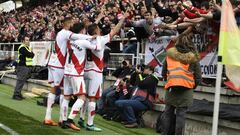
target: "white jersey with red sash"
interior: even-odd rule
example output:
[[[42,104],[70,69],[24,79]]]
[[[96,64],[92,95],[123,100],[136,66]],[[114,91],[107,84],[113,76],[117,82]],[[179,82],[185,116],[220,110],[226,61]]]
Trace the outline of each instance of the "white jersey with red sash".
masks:
[[[99,44],[91,43],[90,41],[84,40],[75,40],[77,41],[72,41],[68,47],[68,51],[66,59],[66,62],[64,70],[64,74],[67,76],[83,76],[85,64],[86,56],[86,49],[94,50],[96,51],[101,50],[101,46]]]
[[[93,71],[97,72],[102,73],[104,65],[103,59],[104,53],[104,49],[106,44],[111,41],[111,37],[109,33],[108,35],[102,36],[97,37],[98,41],[99,40],[101,48],[101,50],[91,50],[90,60],[87,60],[85,68],[85,72],[92,71]],[[97,41],[93,41],[93,45],[94,43],[95,42]]]
[[[87,95],[89,97],[100,98],[102,93],[102,86],[103,78],[102,73],[104,66],[103,55],[104,57],[104,50],[106,43],[110,42],[111,38],[110,34],[103,36],[96,37],[100,41],[101,49],[102,50],[98,51],[92,50],[91,53],[90,60],[88,59],[86,63],[84,77],[86,83]]]
[[[91,36],[80,34],[75,34],[68,30],[64,29],[63,29],[57,34],[56,39],[56,41],[52,51],[48,65],[48,66],[56,68],[62,68],[62,70],[65,64],[66,58],[67,45],[70,39],[71,40],[83,39],[88,39],[92,38]]]
[[[64,80],[64,95],[73,95],[71,94],[77,95],[81,95],[86,93],[85,87],[85,83],[83,78],[84,72],[85,63],[86,57],[86,49],[96,50],[100,50],[101,48],[99,44],[91,44],[89,41],[85,40],[75,40],[77,41],[73,41],[68,45],[67,49],[66,64],[65,62],[64,73],[65,77]]]

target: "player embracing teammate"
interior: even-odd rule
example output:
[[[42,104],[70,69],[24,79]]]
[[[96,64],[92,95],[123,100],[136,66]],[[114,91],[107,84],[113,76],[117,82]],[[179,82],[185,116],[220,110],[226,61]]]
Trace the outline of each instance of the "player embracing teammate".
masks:
[[[98,28],[98,24],[94,23],[88,26],[88,34],[91,35],[97,35],[97,39],[98,39],[100,43],[101,49],[100,51],[96,50],[90,50],[90,52],[88,58],[86,62],[84,77],[86,85],[87,95],[88,101],[89,101],[86,106],[87,110],[88,114],[88,118],[86,126],[86,129],[90,131],[101,131],[101,129],[97,127],[95,127],[93,122],[95,114],[96,102],[101,96],[102,92],[103,74],[102,74],[104,66],[103,55],[104,57],[104,49],[106,44],[110,42],[111,42],[112,37],[118,33],[125,20],[128,16],[129,15],[127,11],[126,12],[122,17],[117,25],[113,28],[109,34],[102,36],[101,37],[101,32],[99,26]],[[85,127],[84,118],[83,119],[85,112],[86,109],[83,109],[82,114],[78,123],[81,127]]]
[[[50,84],[51,82],[51,90],[48,96],[47,106],[45,118],[43,122],[46,125],[55,126],[59,125],[57,123],[52,120],[51,115],[52,110],[52,106],[54,103],[56,95],[56,90],[60,88],[61,90],[63,85],[64,68],[66,60],[67,48],[67,44],[72,40],[82,39],[83,40],[92,38],[92,36],[90,36],[82,34],[76,34],[72,32],[69,30],[72,26],[73,25],[72,18],[66,17],[63,21],[63,29],[57,34],[55,44],[53,48],[52,46],[51,52],[50,59],[48,63],[48,80]],[[59,121],[61,124],[62,120],[62,115],[63,117],[62,109],[60,109],[60,114]],[[62,105],[63,97],[62,93],[60,96],[60,106]]]
[[[51,91],[48,96],[48,101],[45,119],[43,124],[54,126],[58,124],[51,119],[51,108],[54,102],[56,90],[57,89],[62,87],[62,84],[64,84],[64,91],[63,89],[64,99],[62,94],[60,100],[60,113],[59,124],[61,124],[62,128],[71,128],[78,131],[81,129],[74,124],[73,120],[79,112],[85,101],[87,97],[89,101],[87,105],[88,113],[88,119],[86,129],[92,131],[101,131],[101,129],[94,126],[93,122],[95,114],[96,102],[101,96],[102,92],[103,75],[102,74],[104,64],[103,59],[105,44],[111,41],[112,37],[119,31],[126,17],[128,17],[127,11],[122,17],[117,25],[113,28],[109,34],[101,36],[101,32],[97,24],[94,23],[88,26],[88,34],[92,36],[85,35],[84,24],[78,23],[73,25],[71,18],[65,18],[63,22],[63,29],[57,34],[55,46],[52,52],[48,66],[49,66],[49,82],[52,83],[52,87]],[[68,106],[70,98],[73,94],[78,97],[71,110],[68,116]],[[86,60],[86,49],[90,49],[90,59]],[[82,119],[81,118],[79,124],[83,126]],[[74,33],[69,30],[73,26]],[[76,33],[82,33],[80,34],[74,34]]]

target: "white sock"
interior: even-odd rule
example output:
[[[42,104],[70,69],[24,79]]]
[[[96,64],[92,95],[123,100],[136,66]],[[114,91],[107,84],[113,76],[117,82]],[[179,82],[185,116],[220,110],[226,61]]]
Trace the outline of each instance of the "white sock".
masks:
[[[47,120],[51,120],[52,104],[53,106],[55,99],[56,95],[50,92],[48,95],[47,106],[45,118]]]
[[[62,115],[61,117],[63,121],[66,121],[67,119],[68,114],[68,110],[69,100],[63,99],[63,102],[62,103],[60,112],[62,112],[61,116]]]
[[[85,101],[81,99],[77,99],[73,106],[72,107],[71,111],[68,118],[70,119],[74,119],[79,112],[81,107],[83,106],[84,102]]]
[[[96,102],[89,102],[88,105],[88,120],[87,124],[89,125],[93,125],[93,122],[95,114]]]
[[[89,101],[85,101],[85,104],[84,102],[82,109],[81,107],[80,118],[83,120],[85,120],[85,116],[87,108],[88,102]]]
[[[59,122],[62,122],[62,117],[63,113],[61,108],[63,101],[64,97],[61,93],[59,100],[59,104],[60,110],[59,114],[60,112],[59,117]]]

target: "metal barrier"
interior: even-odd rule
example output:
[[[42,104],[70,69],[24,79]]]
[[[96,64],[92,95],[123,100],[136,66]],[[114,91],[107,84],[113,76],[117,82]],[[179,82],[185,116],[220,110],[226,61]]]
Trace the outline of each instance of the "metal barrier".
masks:
[[[113,70],[114,70],[118,67],[120,67],[123,60],[126,59],[130,60],[131,64],[134,64],[134,54],[119,53],[110,53],[111,60],[109,61],[108,65],[108,69]]]
[[[108,63],[108,70],[112,71],[121,66],[122,61],[125,59],[126,59],[130,60],[132,65],[144,64],[145,62],[144,57],[145,59],[145,54],[139,53],[139,55],[135,56],[133,55],[135,54],[119,53],[110,53],[110,57],[111,57],[109,62]]]
[[[9,59],[9,58],[14,59],[18,58],[17,57],[17,51],[18,47],[22,44],[18,42],[19,43],[0,43],[0,60]]]
[[[17,51],[4,51],[0,50],[0,60],[4,60],[9,59],[16,60],[17,58]]]
[[[0,43],[0,50],[7,51],[17,51],[18,48],[21,44],[21,42],[16,42],[18,43]]]

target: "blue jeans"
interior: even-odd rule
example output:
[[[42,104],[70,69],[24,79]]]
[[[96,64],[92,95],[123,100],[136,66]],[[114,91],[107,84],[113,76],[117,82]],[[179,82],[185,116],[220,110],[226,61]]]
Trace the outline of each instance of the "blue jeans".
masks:
[[[137,51],[137,43],[127,43],[127,45],[125,45],[123,49],[123,53],[132,53],[136,55]]]
[[[100,99],[98,102],[98,110],[103,110],[104,106],[106,102],[106,98],[110,95],[111,95],[113,94],[111,93],[116,91],[112,89],[114,88],[111,86],[110,87],[104,90]]]
[[[132,97],[131,99],[127,100],[119,100],[115,102],[115,104],[118,108],[121,113],[122,119],[123,119],[129,123],[130,124],[137,122],[136,115],[135,117],[135,112],[140,112],[144,110],[147,110],[148,109],[147,105],[146,105],[142,102],[146,99],[144,97],[136,96]]]

